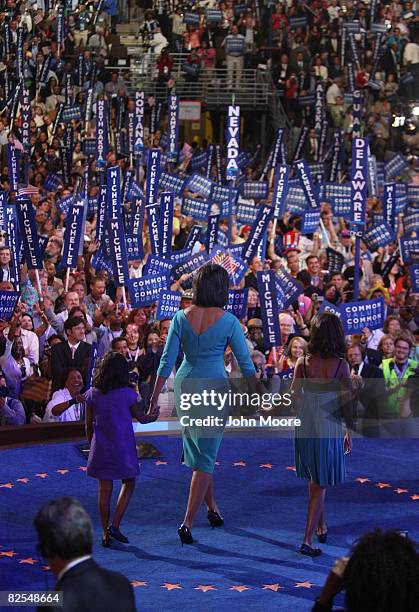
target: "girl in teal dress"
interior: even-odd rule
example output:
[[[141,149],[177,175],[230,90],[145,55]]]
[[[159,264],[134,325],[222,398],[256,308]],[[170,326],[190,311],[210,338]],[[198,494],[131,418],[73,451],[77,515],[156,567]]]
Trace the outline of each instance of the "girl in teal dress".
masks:
[[[326,487],[342,483],[345,479],[345,454],[351,452],[352,444],[349,430],[352,426],[353,417],[349,367],[344,358],[346,350],[344,334],[340,320],[333,314],[323,313],[313,320],[308,348],[308,355],[299,358],[296,365],[291,390],[295,397],[301,426],[295,428],[295,456],[296,476],[309,479],[309,497],[305,537],[300,549],[301,553],[313,557],[321,554],[321,550],[312,546],[315,531],[320,542],[326,542],[327,532],[324,515]],[[342,417],[346,423],[348,432],[344,437],[342,427]]]
[[[193,544],[191,529],[193,519],[204,499],[208,509],[208,520],[213,527],[223,525],[214,496],[213,485],[213,472],[228,412],[228,401],[223,405],[214,401],[215,393],[223,395],[228,392],[227,375],[224,364],[225,349],[229,343],[244,377],[254,377],[255,369],[249,354],[242,329],[237,318],[221,308],[227,303],[229,282],[227,273],[220,265],[206,264],[195,274],[193,290],[194,297],[192,305],[184,310],[178,311],[172,321],[158,371],[157,378],[150,404],[152,411],[157,410],[159,393],[173,368],[180,349],[184,350],[184,359],[175,377],[175,401],[177,413],[184,425],[183,438],[184,463],[193,470],[188,503],[184,520],[178,531],[182,543]],[[200,426],[187,423],[196,418],[207,419],[207,424]],[[198,401],[191,403],[191,397],[197,393]]]

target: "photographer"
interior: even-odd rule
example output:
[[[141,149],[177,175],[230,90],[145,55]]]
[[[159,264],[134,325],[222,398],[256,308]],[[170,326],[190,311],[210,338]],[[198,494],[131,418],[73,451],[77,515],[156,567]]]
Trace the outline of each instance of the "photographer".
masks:
[[[417,603],[419,596],[419,557],[416,544],[396,531],[377,531],[363,535],[352,550],[350,557],[343,557],[337,560],[331,570],[323,588],[313,607],[311,612],[331,612],[333,608],[333,601],[337,594],[345,589],[345,612],[413,612],[417,610]]]
[[[13,426],[25,424],[26,419],[24,407],[19,400],[8,397],[9,391],[4,374],[0,369],[0,426]]]

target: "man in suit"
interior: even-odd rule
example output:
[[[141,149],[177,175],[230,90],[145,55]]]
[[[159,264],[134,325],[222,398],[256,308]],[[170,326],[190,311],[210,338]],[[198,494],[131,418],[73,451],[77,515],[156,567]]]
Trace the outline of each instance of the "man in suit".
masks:
[[[58,390],[63,370],[75,367],[82,371],[84,382],[86,379],[91,349],[91,345],[83,340],[85,332],[85,325],[84,320],[80,317],[73,317],[65,321],[64,328],[67,338],[67,342],[60,343],[53,346],[51,356],[52,386],[53,391]]]
[[[0,247],[0,282],[6,281],[10,281],[11,275],[10,265],[11,261],[11,252],[9,248],[5,246]]]
[[[363,408],[362,425],[362,433],[366,436],[378,436],[378,430],[379,408],[380,404],[383,400],[383,395],[385,391],[384,384],[384,377],[381,369],[369,363],[365,363],[365,350],[361,344],[355,344],[347,349],[347,358],[351,368],[351,376],[355,392],[356,399],[358,400]]]
[[[90,518],[77,499],[70,497],[64,497],[49,502],[40,509],[34,520],[34,524],[39,540],[38,549],[47,562],[57,579],[54,591],[63,591],[63,606],[59,609],[65,612],[135,612],[135,599],[132,586],[126,577],[116,572],[100,567],[92,558],[92,550],[93,530]],[[48,612],[49,607],[38,607],[36,612]]]

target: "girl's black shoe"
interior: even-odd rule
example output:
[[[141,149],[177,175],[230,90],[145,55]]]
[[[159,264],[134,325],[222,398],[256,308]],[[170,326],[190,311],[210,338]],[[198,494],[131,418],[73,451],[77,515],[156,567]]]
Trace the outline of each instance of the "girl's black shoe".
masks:
[[[208,510],[208,515],[207,513],[208,520],[212,528],[223,526],[224,522],[223,518],[219,515],[219,513],[213,510]]]
[[[128,538],[121,533],[119,529],[112,526],[109,526],[108,530],[108,534],[111,538],[115,539],[120,542],[125,544],[129,543],[129,542]]]
[[[179,528],[178,530],[178,534],[180,538],[183,547],[183,544],[193,544],[194,541],[191,532],[189,528],[182,524]]]
[[[107,532],[105,537],[102,537],[101,545],[104,547],[108,547],[107,548],[111,546],[110,537],[108,532]]]
[[[311,557],[316,557],[322,554],[322,552],[320,549],[314,548],[308,545],[304,544],[302,544],[300,548],[300,553]]]

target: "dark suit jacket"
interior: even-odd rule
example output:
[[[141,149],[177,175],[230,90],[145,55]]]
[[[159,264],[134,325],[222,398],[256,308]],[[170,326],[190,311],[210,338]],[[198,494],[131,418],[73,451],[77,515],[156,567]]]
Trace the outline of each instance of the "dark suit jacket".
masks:
[[[383,401],[385,390],[383,373],[381,369],[371,364],[364,364],[361,372],[361,376],[364,381],[364,388],[359,392],[358,397],[365,409],[364,414],[364,419],[378,419],[380,411],[379,412],[380,405]],[[368,435],[367,429],[364,429],[364,434]],[[368,427],[368,423],[364,424]]]
[[[136,610],[133,588],[127,578],[121,574],[101,567],[91,558],[82,562],[69,570],[64,575],[57,583],[54,588],[55,591],[63,591],[63,607],[58,609],[67,612],[135,612]],[[49,612],[52,608],[46,607],[38,607],[36,612]]]
[[[79,368],[82,372],[84,380],[86,380],[86,378],[91,350],[91,345],[83,341],[79,344],[73,360],[71,355],[71,351],[67,341],[65,341],[53,346],[51,353],[52,390],[54,391],[60,388],[61,378],[63,374],[63,370],[73,367]]]

